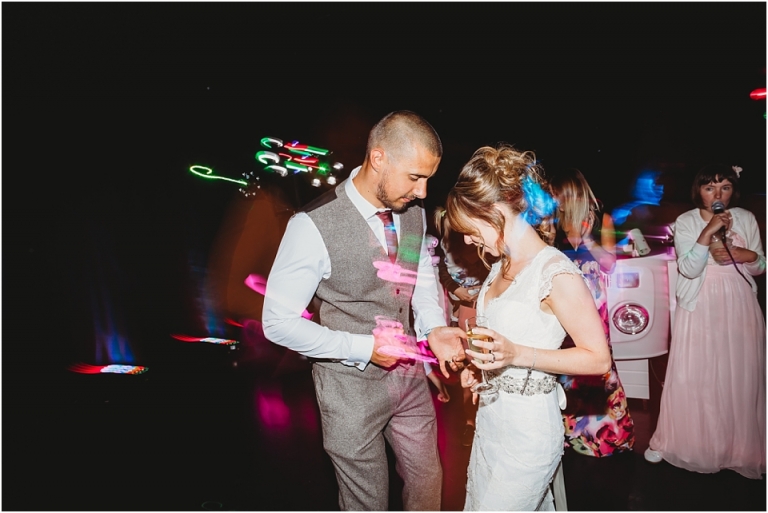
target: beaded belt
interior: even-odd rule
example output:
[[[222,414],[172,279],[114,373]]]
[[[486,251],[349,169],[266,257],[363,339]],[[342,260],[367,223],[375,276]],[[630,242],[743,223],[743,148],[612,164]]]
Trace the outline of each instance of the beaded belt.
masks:
[[[507,375],[501,375],[489,379],[489,382],[497,386],[501,390],[508,393],[529,396],[540,394],[548,394],[556,388],[557,382],[556,376],[548,375],[542,378],[536,378],[530,379],[530,372],[527,377],[517,378]]]

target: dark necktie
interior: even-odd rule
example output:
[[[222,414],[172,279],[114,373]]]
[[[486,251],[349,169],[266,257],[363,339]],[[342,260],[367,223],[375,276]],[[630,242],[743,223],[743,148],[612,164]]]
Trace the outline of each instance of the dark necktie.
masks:
[[[382,212],[377,212],[376,214],[383,223],[388,251],[391,262],[395,262],[397,256],[398,246],[397,233],[394,224],[391,210],[387,210]]]

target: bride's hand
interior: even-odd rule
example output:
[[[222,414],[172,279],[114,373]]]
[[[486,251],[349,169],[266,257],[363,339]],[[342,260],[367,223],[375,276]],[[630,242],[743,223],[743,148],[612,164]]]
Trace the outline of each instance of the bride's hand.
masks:
[[[488,351],[486,352],[477,352],[467,349],[465,351],[468,357],[473,360],[473,364],[478,368],[482,370],[487,370],[496,369],[514,364],[514,358],[518,355],[517,346],[502,335],[495,331],[489,328],[474,327],[472,331],[480,334],[484,334],[492,337],[493,341],[486,341],[474,340],[473,344]]]

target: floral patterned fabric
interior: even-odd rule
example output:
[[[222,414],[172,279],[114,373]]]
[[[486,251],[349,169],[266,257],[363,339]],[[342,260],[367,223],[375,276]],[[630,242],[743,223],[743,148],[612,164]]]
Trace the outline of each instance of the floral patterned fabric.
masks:
[[[614,362],[612,361],[611,370],[603,376],[560,376],[559,381],[566,392],[567,406],[563,413],[565,429],[565,447],[571,447],[580,454],[597,457],[602,457],[632,449],[635,440],[634,425],[627,406],[627,399]],[[583,244],[574,250],[564,233],[558,229],[554,245],[570,258],[581,270],[591,291],[601,318],[608,343],[610,344],[606,275],[601,271],[598,264]],[[573,341],[567,336],[561,348],[574,347]],[[599,240],[599,229],[597,226],[593,233],[595,240]]]

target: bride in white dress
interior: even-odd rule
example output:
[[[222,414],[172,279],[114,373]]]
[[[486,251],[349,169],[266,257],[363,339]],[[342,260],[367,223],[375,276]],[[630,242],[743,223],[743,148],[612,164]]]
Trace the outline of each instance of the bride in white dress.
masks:
[[[563,453],[564,431],[561,410],[565,405],[565,396],[556,379],[557,374],[604,374],[610,370],[611,360],[601,321],[588,288],[578,268],[564,255],[546,242],[555,205],[533,155],[507,146],[479,148],[464,167],[447,200],[447,221],[452,229],[465,234],[465,243],[476,245],[483,261],[489,255],[497,258],[478,296],[477,314],[487,317],[489,328],[472,330],[492,336],[493,341],[474,343],[488,352],[466,351],[468,358],[482,360],[462,373],[462,385],[471,386],[480,378],[477,369],[486,370],[487,378],[500,389],[497,395],[482,397],[476,420],[476,431],[469,465],[465,510],[553,510],[554,506],[549,487]],[[567,331],[577,347],[559,350]]]

